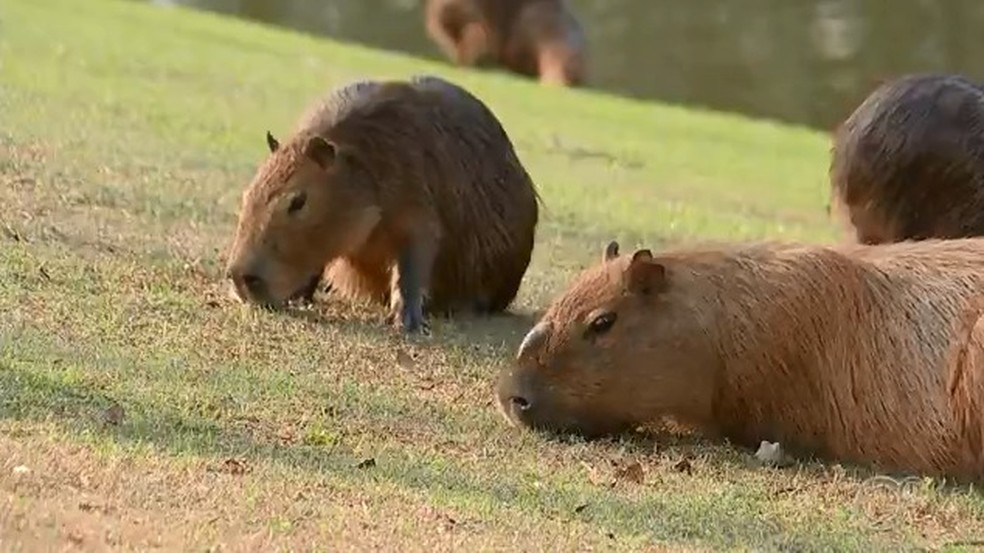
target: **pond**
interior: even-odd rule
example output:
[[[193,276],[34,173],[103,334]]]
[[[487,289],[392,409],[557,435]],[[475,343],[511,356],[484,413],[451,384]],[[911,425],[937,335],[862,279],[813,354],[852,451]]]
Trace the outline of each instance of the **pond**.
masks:
[[[984,2],[971,0],[573,0],[569,2],[588,34],[590,86],[618,94],[741,113],[829,130],[846,116],[880,80],[909,71],[953,71],[984,80]],[[161,4],[177,3],[279,25],[365,45],[407,52],[435,59],[444,59],[425,34],[420,0],[146,0]]]

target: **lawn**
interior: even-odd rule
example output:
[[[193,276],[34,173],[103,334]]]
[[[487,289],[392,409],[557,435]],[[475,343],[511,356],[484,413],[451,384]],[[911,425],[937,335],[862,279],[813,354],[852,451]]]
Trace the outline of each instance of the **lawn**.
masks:
[[[976,492],[930,480],[892,480],[855,468],[809,462],[781,469],[755,467],[751,452],[686,436],[629,437],[591,442],[549,439],[507,426],[492,406],[493,381],[535,316],[578,269],[597,260],[606,241],[617,237],[624,249],[706,239],[781,238],[824,242],[838,237],[825,212],[828,137],[809,130],[580,91],[549,89],[507,75],[465,70],[189,10],[110,0],[4,0],[0,7],[0,551],[89,550],[275,551],[280,550],[692,550],[753,549],[802,551],[932,549],[984,537],[984,503]],[[225,249],[232,238],[241,191],[266,152],[264,132],[285,135],[307,103],[333,86],[360,77],[403,77],[420,72],[436,73],[464,85],[484,99],[502,120],[545,200],[534,258],[511,316],[482,320],[435,321],[432,338],[408,342],[380,324],[380,309],[326,299],[311,311],[292,314],[260,311],[228,301],[221,275]]]

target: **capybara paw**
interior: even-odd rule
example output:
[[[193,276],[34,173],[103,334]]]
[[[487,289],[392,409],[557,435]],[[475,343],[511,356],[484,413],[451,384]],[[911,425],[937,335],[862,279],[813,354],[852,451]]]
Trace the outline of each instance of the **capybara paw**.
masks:
[[[393,327],[405,334],[430,334],[430,326],[429,322],[423,315],[422,310],[417,310],[406,308],[401,306],[391,309],[384,319],[384,323]]]
[[[422,310],[416,309],[403,309],[398,320],[401,322],[399,326],[404,333],[426,333],[429,326],[423,316]]]

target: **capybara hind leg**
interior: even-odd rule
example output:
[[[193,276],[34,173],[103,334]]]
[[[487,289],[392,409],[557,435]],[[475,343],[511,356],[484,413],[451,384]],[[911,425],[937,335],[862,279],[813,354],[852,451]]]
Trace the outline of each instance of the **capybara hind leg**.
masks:
[[[565,44],[548,43],[540,45],[538,54],[537,67],[540,82],[547,85],[569,87],[580,86],[584,84],[583,61],[577,53],[570,52]]]
[[[463,26],[455,57],[456,64],[470,66],[483,66],[491,61],[487,59],[488,49],[488,37],[486,32],[482,25],[478,23],[470,23]]]
[[[471,11],[457,3],[447,3],[439,8],[438,14],[429,14],[426,23],[428,32],[432,38],[443,52],[458,65],[474,65],[488,51],[488,37],[486,31],[477,20],[480,15]]]
[[[460,33],[460,27],[456,22],[449,20],[443,12],[440,16],[427,18],[427,30],[440,49],[451,59],[456,59],[458,55],[458,45]]]
[[[389,321],[409,334],[427,330],[427,325],[424,316],[424,304],[429,293],[436,252],[433,242],[424,240],[415,240],[402,250],[398,258],[391,285],[391,300]]]

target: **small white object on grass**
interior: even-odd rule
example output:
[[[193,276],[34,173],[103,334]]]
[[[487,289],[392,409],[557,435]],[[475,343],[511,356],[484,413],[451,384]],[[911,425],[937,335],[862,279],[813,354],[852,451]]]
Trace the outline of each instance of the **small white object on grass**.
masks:
[[[23,465],[20,465],[13,468],[12,473],[15,475],[21,475],[26,474],[30,472],[29,468]]]
[[[781,467],[792,463],[792,460],[783,451],[779,442],[769,442],[763,439],[755,455],[756,459],[765,465]]]

